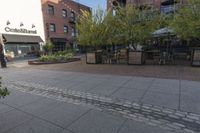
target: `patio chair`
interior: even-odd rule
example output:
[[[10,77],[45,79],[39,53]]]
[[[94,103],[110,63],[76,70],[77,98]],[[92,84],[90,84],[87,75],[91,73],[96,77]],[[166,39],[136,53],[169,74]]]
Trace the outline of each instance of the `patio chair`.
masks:
[[[117,55],[117,62],[120,63],[127,63],[127,57],[128,59],[127,53],[128,55],[127,50],[128,49],[120,49],[120,50]]]
[[[103,51],[102,56],[102,62],[103,64],[107,64],[109,60],[108,55],[109,54],[105,51]]]

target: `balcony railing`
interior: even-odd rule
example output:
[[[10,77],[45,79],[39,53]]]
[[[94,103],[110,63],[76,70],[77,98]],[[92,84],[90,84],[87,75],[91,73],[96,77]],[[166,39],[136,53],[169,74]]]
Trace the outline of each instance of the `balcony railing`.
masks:
[[[75,24],[76,22],[76,18],[74,17],[70,17],[69,19],[69,23]]]

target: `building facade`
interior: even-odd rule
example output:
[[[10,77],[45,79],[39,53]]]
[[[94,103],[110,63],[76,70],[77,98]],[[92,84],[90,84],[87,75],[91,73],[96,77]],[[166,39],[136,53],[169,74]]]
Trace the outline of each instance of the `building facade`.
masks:
[[[44,41],[45,37],[44,36],[43,20],[41,8],[41,4],[40,0],[19,0],[15,1],[11,0],[6,0],[2,2],[1,1],[0,10],[1,13],[0,18],[0,38],[1,42],[0,42],[4,47],[4,53],[9,55],[13,57],[20,57],[31,56],[39,51],[41,46]]]
[[[75,25],[76,23],[76,21],[79,15],[81,15],[81,10],[85,10],[91,12],[91,8],[71,0],[41,0],[42,4],[42,9],[44,21],[45,39],[46,41],[51,40],[54,45],[54,51],[60,51],[65,50],[67,46],[75,48],[77,47],[75,40],[77,33],[78,32]]]
[[[150,6],[158,10],[162,13],[170,13],[174,11],[176,7],[176,6],[173,5],[184,4],[185,4],[187,0],[107,0],[107,9],[110,10],[114,10],[114,7],[118,5],[119,5],[123,7],[125,7],[127,5],[134,5],[139,7],[142,6]]]

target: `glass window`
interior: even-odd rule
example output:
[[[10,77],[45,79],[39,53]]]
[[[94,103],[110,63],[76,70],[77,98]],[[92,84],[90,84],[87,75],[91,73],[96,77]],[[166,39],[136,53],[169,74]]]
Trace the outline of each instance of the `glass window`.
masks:
[[[50,31],[52,32],[56,32],[56,28],[55,24],[51,23],[50,26]]]
[[[5,47],[6,54],[7,54],[14,58],[14,57],[18,57],[33,56],[37,54],[37,53],[40,49],[40,48],[39,44],[6,44]]]
[[[68,26],[64,26],[63,29],[64,33],[68,33]]]
[[[50,5],[48,5],[48,14],[54,15],[54,6]]]
[[[71,12],[71,17],[74,18],[75,18],[75,14],[72,10]]]
[[[166,6],[161,6],[161,10],[160,8],[161,12],[162,13],[166,14],[169,13],[173,13],[175,10],[175,6],[173,5],[170,5]]]
[[[75,37],[75,32],[76,32],[74,27],[72,27],[71,35],[74,37]]]
[[[63,9],[62,11],[62,15],[65,19],[67,16],[67,10]]]

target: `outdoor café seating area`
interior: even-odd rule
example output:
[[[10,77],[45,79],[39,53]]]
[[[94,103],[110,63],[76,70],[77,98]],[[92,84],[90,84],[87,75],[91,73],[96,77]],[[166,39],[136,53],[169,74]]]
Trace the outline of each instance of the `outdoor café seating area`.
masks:
[[[116,48],[110,50],[105,49],[97,50],[97,51],[92,53],[92,52],[86,54],[88,64],[120,64],[139,65],[191,65],[192,61],[193,61],[194,51],[195,50],[199,49],[200,48],[193,47],[189,47],[185,45],[179,45],[181,46],[173,45],[166,45],[164,46],[159,46],[161,47],[155,46],[147,47],[146,49],[138,50],[131,50],[130,48],[124,47],[116,49]],[[197,53],[195,57],[198,58],[199,54]]]

